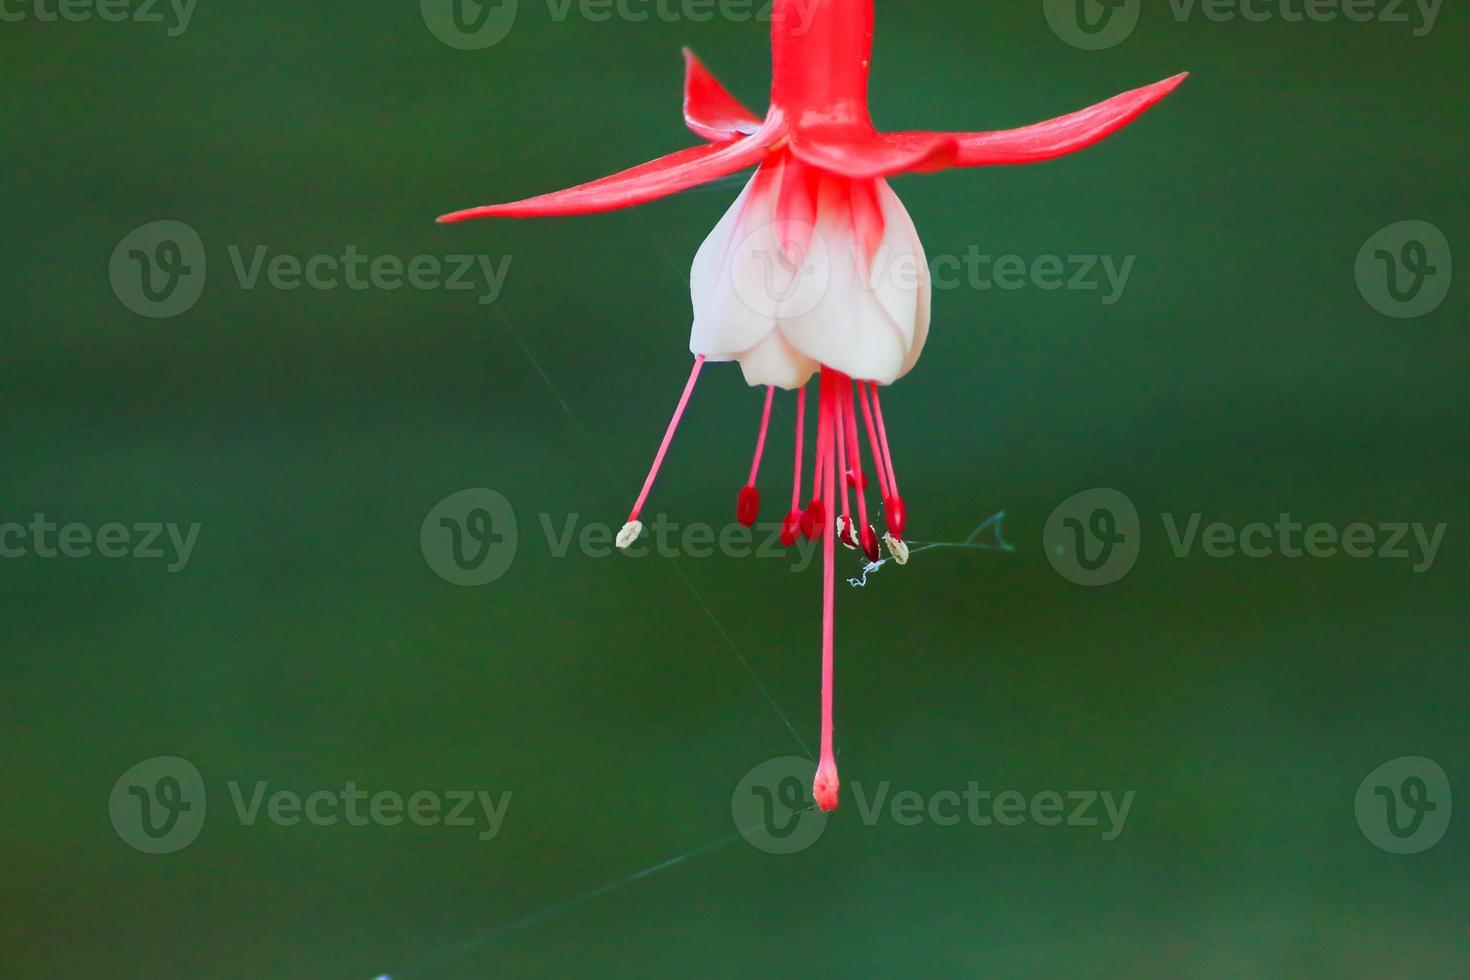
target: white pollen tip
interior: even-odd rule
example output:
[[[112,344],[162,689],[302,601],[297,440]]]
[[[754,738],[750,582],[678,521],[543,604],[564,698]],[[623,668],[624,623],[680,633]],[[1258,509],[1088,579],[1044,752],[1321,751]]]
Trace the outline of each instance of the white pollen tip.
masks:
[[[909,548],[903,540],[893,536],[891,532],[885,532],[884,541],[886,546],[896,563],[902,566],[907,564],[909,559]]]
[[[616,536],[615,542],[618,549],[625,550],[637,540],[643,529],[642,521],[632,520],[625,524]]]

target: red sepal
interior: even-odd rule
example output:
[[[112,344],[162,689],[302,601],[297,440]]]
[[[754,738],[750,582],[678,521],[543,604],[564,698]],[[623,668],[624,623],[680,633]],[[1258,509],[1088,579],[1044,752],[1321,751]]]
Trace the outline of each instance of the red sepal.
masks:
[[[716,142],[725,142],[757,132],[761,126],[761,120],[742,105],[702,64],[687,46],[683,51],[686,69],[684,84],[683,113],[687,126],[700,137]]]
[[[889,134],[892,140],[911,147],[917,152],[932,145],[936,136],[952,139],[954,148],[953,166],[967,166],[1034,163],[1052,159],[1088,148],[1123,128],[1178,87],[1188,75],[1186,71],[1159,82],[1120,94],[1110,99],[1073,113],[1024,127],[997,132],[951,133],[914,132]]]
[[[649,162],[588,183],[514,202],[470,208],[442,216],[437,220],[442,223],[482,217],[537,217],[593,213],[635,205],[666,196],[738,171],[759,162],[766,155],[767,145],[780,134],[765,131],[726,144],[708,144],[681,150]]]

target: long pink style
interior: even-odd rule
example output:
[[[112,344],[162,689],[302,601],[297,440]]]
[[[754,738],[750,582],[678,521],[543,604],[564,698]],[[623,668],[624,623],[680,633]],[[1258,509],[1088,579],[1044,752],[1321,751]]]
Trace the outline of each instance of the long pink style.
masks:
[[[830,528],[823,526],[820,531],[823,543],[823,592],[821,698],[821,726],[819,759],[813,785],[813,798],[824,812],[837,808],[839,782],[833,747],[835,561],[835,535]],[[823,367],[820,381],[819,452],[822,458],[821,469],[822,494],[828,513],[833,513],[835,506],[835,455],[831,448],[834,439],[837,374]]]

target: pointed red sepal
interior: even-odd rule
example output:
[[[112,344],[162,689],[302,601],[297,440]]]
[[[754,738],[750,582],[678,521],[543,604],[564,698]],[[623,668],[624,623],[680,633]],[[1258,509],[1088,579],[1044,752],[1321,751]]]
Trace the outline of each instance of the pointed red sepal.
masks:
[[[676,193],[756,164],[766,155],[768,145],[781,135],[775,127],[769,127],[760,133],[725,144],[710,144],[684,149],[649,162],[588,183],[514,202],[470,208],[442,216],[437,220],[443,223],[482,217],[543,217],[601,212],[639,204]]]
[[[1066,155],[1089,147],[1123,128],[1178,87],[1189,75],[1185,72],[1159,82],[1120,94],[1106,101],[1067,115],[1017,129],[993,132],[938,134],[926,132],[890,133],[891,140],[919,149],[931,145],[935,136],[948,136],[955,141],[956,149],[952,164],[958,166],[1034,163]]]
[[[699,136],[715,142],[725,142],[757,132],[761,126],[761,120],[741,104],[702,64],[687,46],[683,51],[685,66],[683,109],[684,118],[689,128]]]
[[[904,172],[939,169],[952,163],[956,149],[955,140],[946,133],[905,133],[892,136],[873,132],[860,126],[804,127],[794,129],[790,144],[793,155],[808,164],[830,172],[857,179],[871,179]]]

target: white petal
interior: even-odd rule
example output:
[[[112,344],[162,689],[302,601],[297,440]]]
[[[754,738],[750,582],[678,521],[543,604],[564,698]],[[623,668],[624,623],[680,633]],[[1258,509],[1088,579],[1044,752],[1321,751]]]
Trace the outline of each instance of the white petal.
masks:
[[[916,291],[914,320],[909,350],[897,377],[905,376],[915,365],[926,343],[931,317],[932,284],[927,258],[918,234],[901,202],[884,182],[883,187],[885,220],[899,220],[895,217],[890,217],[890,205],[901,213],[912,239],[911,246],[917,261],[920,280]]]
[[[772,385],[788,390],[801,388],[820,367],[817,362],[795,350],[776,330],[753,347],[735,356],[740,363],[745,380],[750,387]]]
[[[814,229],[775,222],[780,179],[758,183],[754,176],[699,249],[691,269],[691,295],[695,312],[689,349],[714,361],[740,360],[748,384],[794,387],[804,383],[821,363],[856,378],[890,383],[913,368],[928,334],[931,283],[922,244],[903,205],[884,180],[875,183],[884,222],[883,237],[870,259],[857,239],[845,179],[828,175],[823,181]]]
[[[844,207],[819,208],[817,232],[808,256],[816,278],[825,286],[819,301],[809,309],[784,307],[777,322],[782,335],[802,353],[852,377],[890,383],[905,371],[914,338],[921,293],[927,294],[929,286],[927,267],[910,217],[884,181],[877,182],[884,216],[884,235],[870,262],[854,234],[851,216]]]
[[[691,293],[694,315],[690,344],[692,353],[709,355],[749,350],[770,334],[787,304],[811,306],[815,273],[802,263],[809,228],[791,228],[776,221],[776,204],[783,172],[763,174],[759,170],[699,249],[691,269]]]

